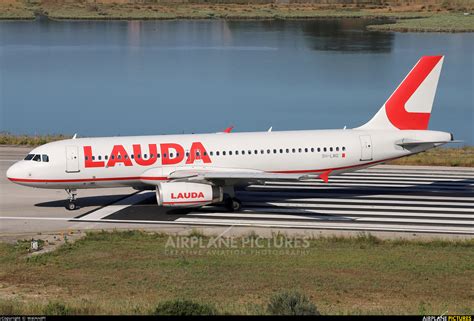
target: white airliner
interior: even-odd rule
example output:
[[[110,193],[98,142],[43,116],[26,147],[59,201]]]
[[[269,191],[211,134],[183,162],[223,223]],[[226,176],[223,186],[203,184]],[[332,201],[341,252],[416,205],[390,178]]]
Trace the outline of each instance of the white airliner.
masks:
[[[45,144],[32,150],[25,159],[14,164],[7,171],[7,178],[15,183],[38,188],[65,189],[69,196],[68,210],[76,209],[75,199],[78,189],[128,186],[139,190],[156,189],[157,205],[173,207],[194,207],[223,202],[230,211],[240,210],[242,202],[235,198],[234,187],[263,183],[268,181],[320,179],[327,183],[330,176],[371,166],[389,160],[417,153],[453,141],[452,133],[427,130],[438,81],[444,56],[423,56],[373,118],[364,125],[354,129],[250,132],[244,133],[232,133],[230,128],[221,133],[181,135],[87,138],[74,138]]]

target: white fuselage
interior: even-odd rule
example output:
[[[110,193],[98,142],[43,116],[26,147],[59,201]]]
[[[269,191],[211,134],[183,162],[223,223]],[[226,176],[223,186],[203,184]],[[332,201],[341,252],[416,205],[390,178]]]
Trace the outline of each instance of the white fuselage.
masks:
[[[440,144],[425,144],[406,149],[396,144],[401,140],[434,141],[450,141],[450,133],[425,130],[371,130],[349,129],[346,130],[323,130],[234,133],[116,137],[70,139],[46,144],[32,150],[31,154],[48,155],[48,161],[23,160],[12,166],[7,173],[8,178],[15,183],[39,188],[72,189],[129,186],[139,188],[154,182],[165,181],[170,174],[178,170],[187,169],[207,169],[215,171],[235,171],[250,170],[259,172],[289,174],[301,173],[316,174],[331,170],[331,175],[373,165],[388,160],[420,152]]]

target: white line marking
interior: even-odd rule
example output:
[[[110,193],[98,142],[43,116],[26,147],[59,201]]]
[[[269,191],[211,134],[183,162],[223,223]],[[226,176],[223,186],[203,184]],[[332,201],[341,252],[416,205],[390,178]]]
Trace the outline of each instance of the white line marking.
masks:
[[[0,220],[43,220],[62,221],[68,221],[72,219],[73,218],[64,218],[46,217],[0,217]]]
[[[116,202],[111,205],[105,207],[97,210],[87,215],[78,218],[78,220],[91,220],[99,219],[103,218],[123,209],[136,204],[150,197],[150,191],[141,191]]]
[[[474,202],[472,203],[465,202],[461,203],[457,202],[441,202],[425,201],[401,200],[386,200],[372,199],[368,199],[336,198],[287,198],[285,199],[281,199],[281,201],[297,202],[332,203],[342,203],[381,204],[404,204],[415,205],[448,206],[458,206],[462,205],[466,207],[470,206],[474,207]],[[257,197],[247,197],[244,199],[248,202],[255,201],[261,201],[261,199]],[[474,215],[474,208],[472,208],[473,213]],[[355,205],[353,206],[357,207],[360,205]],[[454,208],[449,210],[455,210]]]
[[[328,222],[317,224],[314,222],[301,224],[301,222],[291,224],[278,222],[250,223],[248,222],[230,221],[195,220],[195,222],[188,222],[179,220],[175,221],[148,221],[126,220],[103,219],[101,220],[89,220],[89,222],[104,223],[122,223],[144,225],[189,225],[212,226],[227,226],[231,225],[238,226],[255,227],[278,228],[291,228],[314,229],[349,230],[375,231],[396,232],[427,233],[441,233],[474,235],[473,228],[451,227],[428,226],[418,225],[396,225],[370,224],[364,223],[355,225],[351,223],[349,224],[338,223],[331,225],[332,222]]]
[[[474,218],[474,209],[467,208],[463,208],[435,207],[422,207],[404,206],[400,206],[392,205],[394,206],[372,205],[358,205],[355,207],[354,205],[338,204],[311,204],[297,203],[275,202],[247,202],[244,204],[253,206],[260,205],[265,205],[265,204],[277,206],[290,207],[315,208],[336,208],[354,210],[355,208],[360,209],[368,209],[391,210],[413,211],[414,210],[430,212],[465,212],[473,214],[471,218]]]

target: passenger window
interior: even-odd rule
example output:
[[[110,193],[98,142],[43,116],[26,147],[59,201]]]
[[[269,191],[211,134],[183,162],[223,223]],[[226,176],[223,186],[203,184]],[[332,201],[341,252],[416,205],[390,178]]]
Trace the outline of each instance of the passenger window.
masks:
[[[118,154],[117,159],[121,159],[121,155],[119,155]],[[94,159],[94,156],[93,157]]]
[[[141,158],[141,154],[137,154],[137,158],[140,159]]]
[[[245,155],[245,150],[242,150],[242,155]]]
[[[211,151],[210,154],[210,156],[213,156],[213,151]]]
[[[205,156],[207,156],[207,152],[206,151],[202,154]],[[177,153],[177,157],[179,157],[179,153]]]
[[[41,155],[40,154],[36,154],[33,158],[32,160],[35,161],[40,162],[41,160]]]
[[[345,151],[347,149],[344,147],[342,147],[342,151]]]
[[[125,155],[124,158],[127,159],[128,159],[128,155]]]
[[[318,147],[317,150],[317,152],[320,152],[321,150],[322,149]]]
[[[147,159],[145,158],[147,158],[147,154],[143,154],[143,158]],[[119,159],[120,159],[120,158],[119,157]]]
[[[286,153],[289,153],[289,149],[286,149]]]
[[[108,155],[105,155],[105,160],[108,160]]]
[[[222,153],[224,157],[226,154],[226,152],[224,151]]]
[[[333,147],[331,147],[328,149],[332,152],[333,151]]]
[[[326,152],[327,150],[326,146],[325,148],[324,146],[323,151]]]
[[[112,161],[115,157],[114,155],[111,155],[111,156]]]
[[[301,154],[302,150],[301,147],[300,149],[299,147],[298,152],[300,152]]]
[[[294,147],[292,150],[292,153],[295,153],[296,151],[296,149]]]
[[[277,152],[277,150],[275,149],[273,149],[273,153],[276,154]]]
[[[219,156],[220,154],[220,152],[218,151],[216,151],[216,156]]]
[[[267,154],[270,154],[271,152],[271,150],[269,148],[267,151]]]
[[[34,154],[28,154],[24,159],[24,160],[28,160],[28,161],[32,159],[34,156]]]
[[[311,152],[314,152],[314,148],[311,148]]]
[[[160,158],[161,156],[162,155],[158,153],[157,156],[157,158]]]
[[[92,156],[92,160],[94,161],[95,160],[95,156]]]
[[[239,151],[237,149],[235,152],[236,155],[239,155]]]
[[[173,158],[173,155],[175,154],[171,153],[169,154],[170,158]]]
[[[45,162],[49,162],[49,156],[44,154],[42,156],[42,161]]]
[[[87,161],[88,160],[88,156],[85,156],[85,160]]]
[[[99,160],[101,160],[101,156],[99,154],[98,159]]]
[[[167,158],[167,153],[164,153],[163,156],[163,158]],[[146,154],[145,153],[144,158],[146,158]]]
[[[130,158],[131,156],[131,159],[134,159],[134,154],[131,154]]]
[[[339,147],[336,147],[336,151],[339,151]]]
[[[232,155],[232,151],[229,151],[229,155]]]
[[[196,151],[196,156],[200,156],[200,151]]]
[[[283,153],[283,149],[280,149],[280,153]]]
[[[248,154],[251,155],[252,153],[252,151],[250,150],[248,150]]]
[[[254,150],[254,153],[257,154],[258,154],[258,150]]]

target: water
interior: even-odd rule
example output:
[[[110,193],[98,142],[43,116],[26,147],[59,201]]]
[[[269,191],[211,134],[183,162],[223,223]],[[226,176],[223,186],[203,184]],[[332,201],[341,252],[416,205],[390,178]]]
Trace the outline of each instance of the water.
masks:
[[[272,126],[276,130],[356,127],[371,118],[404,77],[421,55],[442,54],[446,56],[430,123],[431,129],[453,132],[456,138],[474,146],[473,58],[474,50],[474,34],[392,33],[366,32],[363,27],[371,21],[359,19],[304,21],[113,21],[56,22],[42,19],[31,22],[0,21],[0,130],[15,133],[37,134],[60,133],[92,136],[206,132],[220,131],[235,124],[235,131],[263,131]]]

